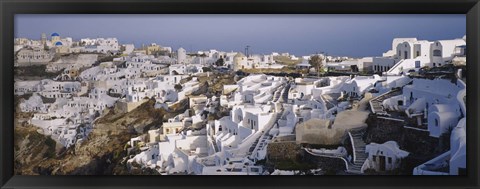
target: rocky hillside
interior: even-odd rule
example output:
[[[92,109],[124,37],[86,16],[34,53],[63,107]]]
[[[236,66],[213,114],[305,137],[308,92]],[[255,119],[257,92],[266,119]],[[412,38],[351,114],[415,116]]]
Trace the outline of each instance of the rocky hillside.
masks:
[[[56,155],[56,142],[50,138],[38,133],[35,127],[31,125],[25,126],[21,126],[17,125],[15,129],[15,134],[14,139],[15,147],[14,160],[15,174],[24,175],[33,174],[35,166],[31,166],[43,161],[49,158],[54,158]]]
[[[27,128],[16,127],[16,137],[15,148],[19,150],[15,157],[17,163],[15,172],[18,174],[27,175],[96,175],[129,174],[126,170],[125,166],[121,161],[126,154],[124,149],[125,145],[131,138],[145,133],[152,128],[160,127],[163,120],[185,110],[187,106],[178,107],[178,109],[169,111],[162,109],[154,109],[155,100],[151,99],[132,111],[126,114],[122,113],[116,107],[106,110],[103,115],[95,121],[94,129],[86,141],[71,148],[64,152],[58,151],[60,154],[55,153],[54,147],[50,146],[49,138],[37,133],[34,127]],[[26,154],[31,154],[32,157],[24,158]]]

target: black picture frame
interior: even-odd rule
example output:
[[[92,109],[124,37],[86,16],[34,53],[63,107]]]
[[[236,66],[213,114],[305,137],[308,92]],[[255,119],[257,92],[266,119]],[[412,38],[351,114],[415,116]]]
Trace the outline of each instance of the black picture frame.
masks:
[[[1,73],[0,102],[0,170],[0,185],[2,189],[21,188],[226,188],[372,188],[376,187],[383,188],[479,188],[479,173],[478,160],[480,156],[479,131],[479,102],[477,98],[479,94],[479,63],[478,55],[480,43],[480,3],[476,0],[322,0],[248,0],[244,1],[224,0],[119,0],[115,1],[109,0],[1,0],[0,5],[1,22],[0,31],[1,35],[0,68]],[[467,57],[468,67],[467,112],[471,113],[467,119],[468,134],[467,141],[467,176],[286,176],[125,176],[13,176],[13,101],[14,19],[14,14],[41,14],[188,14],[330,14],[334,13],[343,14],[466,14],[467,28]]]

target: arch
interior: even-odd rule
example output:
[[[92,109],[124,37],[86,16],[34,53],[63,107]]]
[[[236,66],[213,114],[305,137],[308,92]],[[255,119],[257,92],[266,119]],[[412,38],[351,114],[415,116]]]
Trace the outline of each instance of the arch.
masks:
[[[69,75],[65,75],[61,78],[64,80],[70,80],[71,79]]]
[[[234,111],[235,115],[236,116],[234,120],[236,120],[238,122],[242,121],[244,116],[243,113],[242,109],[239,108]]]

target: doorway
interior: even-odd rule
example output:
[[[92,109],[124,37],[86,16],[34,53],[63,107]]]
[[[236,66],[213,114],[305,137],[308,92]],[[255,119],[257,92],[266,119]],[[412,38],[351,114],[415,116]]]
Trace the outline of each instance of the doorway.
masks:
[[[383,170],[384,172],[386,168],[385,161],[385,156],[379,156],[379,171],[383,172]]]

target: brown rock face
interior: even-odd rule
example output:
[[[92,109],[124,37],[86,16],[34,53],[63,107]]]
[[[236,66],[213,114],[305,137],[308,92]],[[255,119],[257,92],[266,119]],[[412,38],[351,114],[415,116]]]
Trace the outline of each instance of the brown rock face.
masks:
[[[95,122],[93,130],[86,141],[71,148],[60,154],[55,155],[55,145],[49,146],[49,140],[53,140],[36,132],[36,128],[32,126],[28,127],[16,127],[15,154],[15,173],[23,175],[100,175],[129,174],[121,160],[126,156],[124,148],[125,144],[133,137],[146,132],[150,129],[160,127],[163,121],[164,116],[170,117],[187,107],[181,107],[177,110],[172,110],[171,113],[163,109],[154,109],[155,101],[149,100],[131,112],[123,114],[116,107],[107,110],[102,117],[98,118]]]

